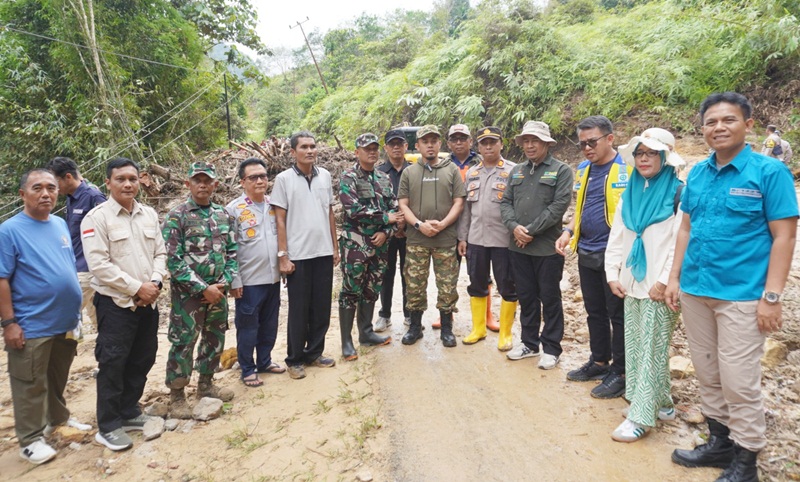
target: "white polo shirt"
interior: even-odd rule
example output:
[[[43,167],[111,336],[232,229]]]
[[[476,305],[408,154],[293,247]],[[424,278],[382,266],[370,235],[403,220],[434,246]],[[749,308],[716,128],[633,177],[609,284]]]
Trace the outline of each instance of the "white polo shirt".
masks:
[[[289,259],[293,261],[333,255],[333,246],[329,218],[329,212],[333,199],[330,173],[324,168],[313,166],[310,181],[295,165],[276,176],[270,199],[272,205],[286,210],[287,247]]]

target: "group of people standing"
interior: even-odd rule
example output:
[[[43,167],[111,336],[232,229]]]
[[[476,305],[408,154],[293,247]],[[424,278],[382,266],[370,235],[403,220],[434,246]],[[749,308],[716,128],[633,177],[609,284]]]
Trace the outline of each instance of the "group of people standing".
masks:
[[[391,337],[379,335],[391,325],[393,285],[399,260],[406,330],[401,343],[411,346],[423,337],[422,314],[427,308],[427,284],[432,260],[437,289],[438,328],[443,346],[456,347],[453,323],[461,258],[466,257],[472,329],[461,341],[469,346],[487,338],[487,328],[499,332],[498,347],[511,361],[538,357],[538,367],[547,371],[559,365],[564,326],[560,283],[568,249],[578,253],[579,276],[589,331],[591,355],[584,365],[567,372],[569,381],[601,380],[591,391],[593,398],[625,397],[631,404],[611,438],[624,443],[640,440],[661,420],[675,419],[668,368],[669,345],[681,308],[711,435],[708,444],[672,453],[675,464],[725,468],[718,481],[757,481],[756,455],[766,445],[759,362],[765,334],[781,328],[781,299],[794,248],[798,207],[791,176],[785,165],[753,152],[744,140],[753,125],[749,101],[738,93],[709,95],[700,108],[704,138],[715,153],[692,169],[685,185],[677,176],[685,163],[675,150],[675,137],[664,129],[650,128],[615,150],[612,122],[603,116],[589,116],[577,125],[578,144],[585,159],[574,172],[550,152],[555,143],[545,122],[528,121],[514,140],[526,157],[518,165],[502,157],[504,133],[492,125],[476,130],[477,153],[471,150],[473,137],[467,125],[456,124],[448,130],[449,157],[441,158],[442,136],[437,126],[425,125],[415,133],[419,162],[405,161],[408,143],[402,130],[391,130],[383,136],[388,161],[378,166],[380,139],[369,132],[356,137],[356,163],[341,176],[342,229],[337,235],[330,173],[316,164],[316,142],[311,132],[299,132],[290,139],[295,165],[276,176],[270,197],[266,164],[256,157],[242,161],[237,172],[244,193],[225,207],[210,202],[218,180],[213,164],[192,163],[188,175],[189,199],[171,210],[161,226],[155,211],[137,202],[139,166],[129,159],[112,159],[106,169],[108,200],[81,179],[72,160],[56,160],[23,176],[19,188],[26,209],[0,227],[0,307],[22,458],[38,464],[56,455],[42,437],[59,424],[90,428],[70,417],[62,395],[76,343],[69,335],[79,321],[82,265],[92,282],[83,292],[97,310],[97,441],[116,451],[132,446],[126,431],[140,429],[148,420],[137,404],[156,356],[158,315],[155,303],[168,272],[172,288],[166,385],[170,388],[172,416],[188,418],[192,411],[184,393],[194,367],[199,374],[196,396],[230,400],[234,393],[213,383],[227,328],[227,294],[234,296],[238,359],[244,385],[261,387],[260,373],[287,373],[296,380],[305,377],[305,367],[333,367],[336,361],[323,353],[329,326],[334,266],[341,264],[342,284],[338,302],[343,360],[358,359],[352,336],[354,322],[361,346],[389,345]],[[281,279],[289,291],[286,368],[273,361],[271,354],[277,335]],[[49,214],[59,191],[67,194],[67,223]],[[502,298],[498,325],[491,314],[490,289],[493,284]],[[515,346],[511,329],[519,303],[521,338]],[[576,191],[575,215],[565,227],[562,221]],[[374,324],[375,303],[382,303]]]

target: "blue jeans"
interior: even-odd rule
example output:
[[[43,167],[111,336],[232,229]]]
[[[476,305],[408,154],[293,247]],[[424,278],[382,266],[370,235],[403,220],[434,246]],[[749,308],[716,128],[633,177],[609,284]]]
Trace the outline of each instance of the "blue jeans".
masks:
[[[271,284],[244,286],[242,297],[235,300],[235,317],[234,322],[237,329],[237,356],[241,369],[243,379],[257,372],[264,372],[272,362],[271,353],[276,341],[277,336],[280,302],[280,282]],[[255,350],[256,355],[255,362],[253,355]]]

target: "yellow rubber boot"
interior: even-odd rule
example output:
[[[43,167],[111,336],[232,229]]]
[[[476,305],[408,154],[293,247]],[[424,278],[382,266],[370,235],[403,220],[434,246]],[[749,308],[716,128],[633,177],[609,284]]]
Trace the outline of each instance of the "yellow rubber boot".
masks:
[[[471,310],[472,314],[473,329],[469,335],[462,339],[462,343],[466,345],[474,344],[481,340],[485,339],[487,335],[486,324],[486,314],[488,299],[488,297],[470,297]]]
[[[486,316],[486,326],[488,330],[495,332],[499,332],[499,326],[492,313],[491,308],[491,292],[492,286],[490,283],[488,286],[488,290]]]
[[[512,328],[518,303],[502,300],[500,310],[500,325],[498,341],[498,350],[503,351],[509,351],[513,345]]]

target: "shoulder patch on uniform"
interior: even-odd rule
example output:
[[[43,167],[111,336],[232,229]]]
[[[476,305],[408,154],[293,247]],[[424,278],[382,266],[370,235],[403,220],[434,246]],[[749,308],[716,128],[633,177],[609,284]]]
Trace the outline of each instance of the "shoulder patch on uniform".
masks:
[[[93,228],[85,230],[82,231],[82,238],[86,238],[95,236],[95,232]]]

